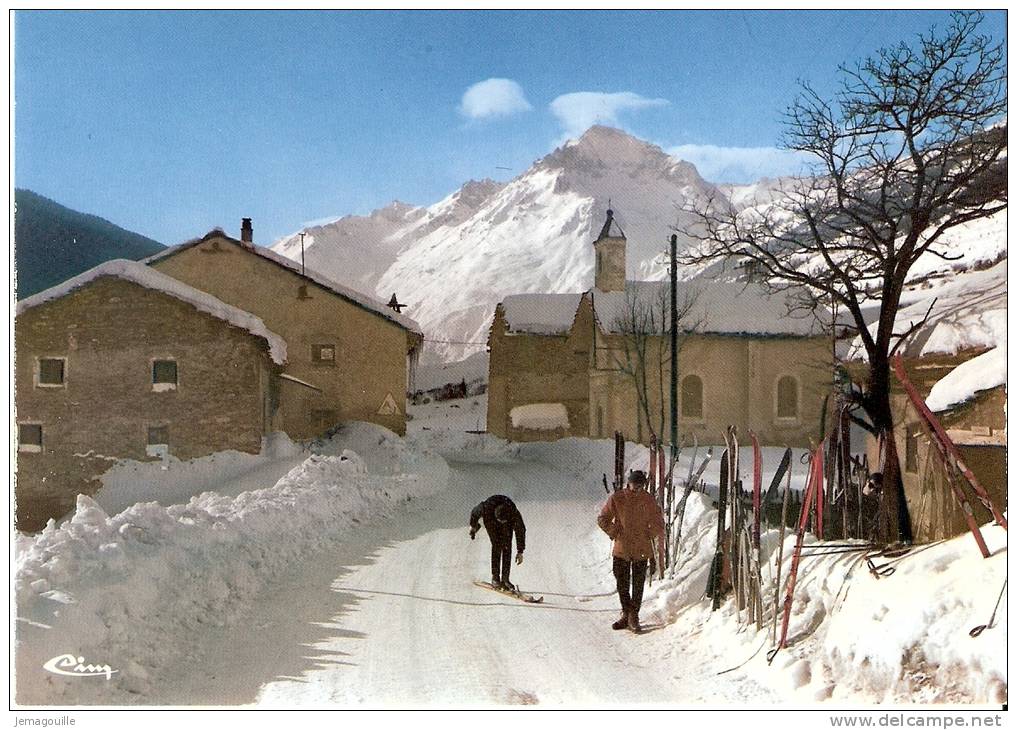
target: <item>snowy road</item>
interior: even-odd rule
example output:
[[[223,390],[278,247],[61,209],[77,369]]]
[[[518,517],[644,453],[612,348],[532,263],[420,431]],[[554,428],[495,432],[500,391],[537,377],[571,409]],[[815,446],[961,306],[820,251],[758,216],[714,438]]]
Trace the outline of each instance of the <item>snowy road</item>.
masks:
[[[394,518],[359,527],[337,552],[320,555],[265,596],[244,620],[207,638],[196,661],[165,682],[155,702],[198,704],[392,705],[397,704],[542,704],[736,702],[748,695],[759,701],[767,692],[757,685],[731,681],[718,688],[714,668],[695,666],[680,654],[681,642],[671,629],[660,630],[652,613],[642,617],[649,632],[641,637],[609,629],[618,612],[606,561],[609,542],[595,531],[594,520],[603,493],[547,463],[517,461],[494,463],[452,462],[452,483],[442,495],[419,502]],[[529,605],[473,587],[472,580],[489,578],[489,544],[483,531],[471,542],[466,528],[469,509],[488,495],[501,492],[515,497],[527,522],[527,547],[525,564],[513,568],[512,579],[527,591],[545,595],[545,605]]]

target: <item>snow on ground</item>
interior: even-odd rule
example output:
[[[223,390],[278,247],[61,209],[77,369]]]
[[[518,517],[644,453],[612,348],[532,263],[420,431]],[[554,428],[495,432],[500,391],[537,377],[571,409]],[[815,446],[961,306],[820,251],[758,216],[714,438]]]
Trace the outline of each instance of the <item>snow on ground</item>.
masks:
[[[94,500],[80,495],[74,516],[60,526],[52,524],[36,536],[20,540],[16,579],[17,609],[17,697],[20,704],[131,703],[153,695],[174,663],[185,662],[200,651],[209,634],[241,622],[265,586],[329,547],[343,541],[358,524],[446,487],[449,471],[443,459],[422,451],[409,452],[402,441],[380,427],[364,424],[351,427],[351,442],[373,441],[373,452],[366,460],[343,446],[342,432],[272,485],[231,496],[208,491],[171,507],[142,501],[111,517]],[[69,681],[40,670],[45,661],[68,652],[117,668],[117,682],[109,684]],[[383,462],[393,468],[372,470],[370,465]]]
[[[411,417],[407,425],[407,431],[410,436],[421,434],[431,436],[436,447],[448,436],[460,437],[463,432],[472,431],[484,431],[486,427],[487,401],[488,397],[486,393],[481,395],[458,399],[415,405],[407,404],[407,414]]]
[[[788,646],[767,666],[773,608],[768,597],[766,629],[740,625],[730,600],[714,613],[703,597],[715,539],[716,511],[712,502],[721,449],[706,472],[707,492],[690,495],[675,577],[652,583],[643,602],[643,637],[609,629],[619,610],[611,573],[610,542],[594,524],[605,495],[600,475],[613,467],[612,441],[568,438],[552,443],[513,444],[487,435],[467,433],[449,414],[463,410],[482,416],[482,398],[415,406],[406,439],[360,423],[343,429],[273,487],[229,497],[207,492],[177,505],[138,504],[111,518],[85,498],[72,520],[23,542],[18,573],[18,701],[295,706],[597,706],[646,703],[772,706],[1006,702],[1006,598],[993,627],[973,639],[967,630],[988,620],[1006,572],[1006,535],[998,526],[983,529],[993,557],[983,561],[969,536],[918,548],[894,563],[895,574],[876,579],[855,553],[803,558],[791,615]],[[490,552],[485,534],[468,540],[469,509],[494,492],[515,498],[528,525],[525,561],[512,569],[512,581],[546,599],[535,607],[476,588],[471,581],[488,577]],[[118,669],[112,681],[64,679],[38,669],[46,659],[70,651]],[[761,566],[766,594],[774,595],[773,559],[780,537],[774,529],[763,534]],[[626,464],[646,467],[647,449],[628,444]],[[775,468],[781,449],[766,449],[763,471]],[[795,456],[792,481],[799,486],[806,471]],[[693,449],[685,449],[677,473],[684,478]],[[785,578],[794,537],[783,540]],[[748,480],[750,450],[742,449],[741,469]]]
[[[426,391],[441,387],[447,384],[457,384],[464,381],[469,385],[486,382],[488,374],[489,362],[489,353],[485,352],[475,353],[464,359],[456,362],[419,365],[416,369],[413,385],[413,389]]]
[[[161,461],[138,462],[131,460],[120,461],[101,476],[103,486],[92,498],[108,514],[116,514],[139,502],[153,501],[165,506],[182,503],[207,491],[214,491],[221,495],[237,496],[242,492],[274,484],[310,454],[303,447],[294,443],[282,433],[275,433],[263,439],[262,453],[256,455],[233,451],[218,452],[208,456],[183,462],[171,456]]]

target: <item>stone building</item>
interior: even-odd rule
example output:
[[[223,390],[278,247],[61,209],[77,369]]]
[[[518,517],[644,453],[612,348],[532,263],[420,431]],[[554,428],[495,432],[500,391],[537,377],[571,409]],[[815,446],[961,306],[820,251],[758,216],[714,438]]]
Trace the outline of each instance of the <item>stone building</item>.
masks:
[[[568,436],[609,437],[617,429],[631,441],[648,442],[651,433],[670,433],[669,283],[625,281],[626,237],[610,211],[594,246],[596,262],[594,288],[574,294],[528,294],[505,297],[496,310],[490,336],[490,388],[487,431],[512,440],[543,440]],[[805,446],[820,433],[823,401],[831,390],[833,347],[814,316],[791,316],[791,295],[770,295],[751,281],[681,283],[679,291],[679,434],[702,443],[722,443],[725,427],[735,425],[743,435],[753,429],[763,444]],[[536,404],[564,404],[568,422],[528,425],[518,416]]]
[[[97,478],[118,459],[146,460],[167,454],[185,460],[229,449],[258,454],[264,435],[275,429],[278,376],[286,360],[286,342],[258,318],[137,262],[115,259],[18,303],[15,325],[15,399],[18,434],[16,485],[16,522],[18,529],[34,531],[71,510],[79,493],[91,495],[101,486]]]
[[[290,347],[287,373],[280,385],[278,427],[294,439],[314,438],[340,422],[355,420],[374,422],[401,434],[405,433],[405,402],[412,365],[422,346],[423,334],[412,319],[365,295],[342,286],[266,248],[254,246],[250,219],[244,219],[240,241],[216,229],[203,237],[174,247],[145,260],[151,267],[261,318],[269,328],[283,336]]]
[[[967,464],[1000,510],[1007,510],[1006,464],[1006,260],[984,270],[967,272],[933,283],[908,296],[908,303],[898,312],[896,331],[907,331],[913,322],[924,322],[901,350],[908,376],[946,430]],[[919,415],[896,379],[891,377],[891,403],[895,425],[894,439],[915,541],[928,542],[965,533],[969,530],[962,508],[945,477],[941,461]],[[977,523],[989,523],[993,518],[962,480]],[[849,369],[860,381],[864,371],[859,348],[848,354]],[[874,438],[868,444],[870,463],[878,463],[879,456]]]

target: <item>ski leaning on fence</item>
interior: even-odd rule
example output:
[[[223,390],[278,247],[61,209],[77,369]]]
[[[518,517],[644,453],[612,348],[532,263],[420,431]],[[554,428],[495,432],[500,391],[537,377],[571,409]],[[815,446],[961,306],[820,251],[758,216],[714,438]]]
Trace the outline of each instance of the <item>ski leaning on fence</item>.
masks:
[[[793,596],[806,528],[813,503],[818,493],[822,491],[824,474],[823,463],[824,443],[820,444],[813,453],[811,458],[807,484],[797,527],[797,535],[790,568],[786,593],[784,601],[782,624],[779,641],[776,646],[767,654],[767,660],[770,664],[780,649],[786,646]]]
[[[494,587],[490,582],[480,581],[474,581],[474,585],[493,591],[500,594],[520,600],[526,603],[543,603],[544,596],[534,596],[517,590],[508,590]]]
[[[983,556],[987,558],[991,555],[982,536],[970,503],[961,486],[962,478],[970,486],[977,498],[1003,529],[1007,530],[1007,520],[991,499],[989,495],[966,464],[944,428],[917,391],[907,374],[900,355],[896,355],[891,362],[896,376],[904,388],[912,404],[922,419],[922,424],[933,445],[943,467],[945,476],[955,497],[961,505],[968,526]]]

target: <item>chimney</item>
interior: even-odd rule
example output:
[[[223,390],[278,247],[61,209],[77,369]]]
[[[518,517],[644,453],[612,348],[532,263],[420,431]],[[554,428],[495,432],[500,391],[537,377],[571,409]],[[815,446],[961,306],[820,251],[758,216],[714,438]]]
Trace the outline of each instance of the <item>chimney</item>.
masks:
[[[241,241],[249,244],[253,244],[253,235],[252,218],[242,218],[241,233]]]

